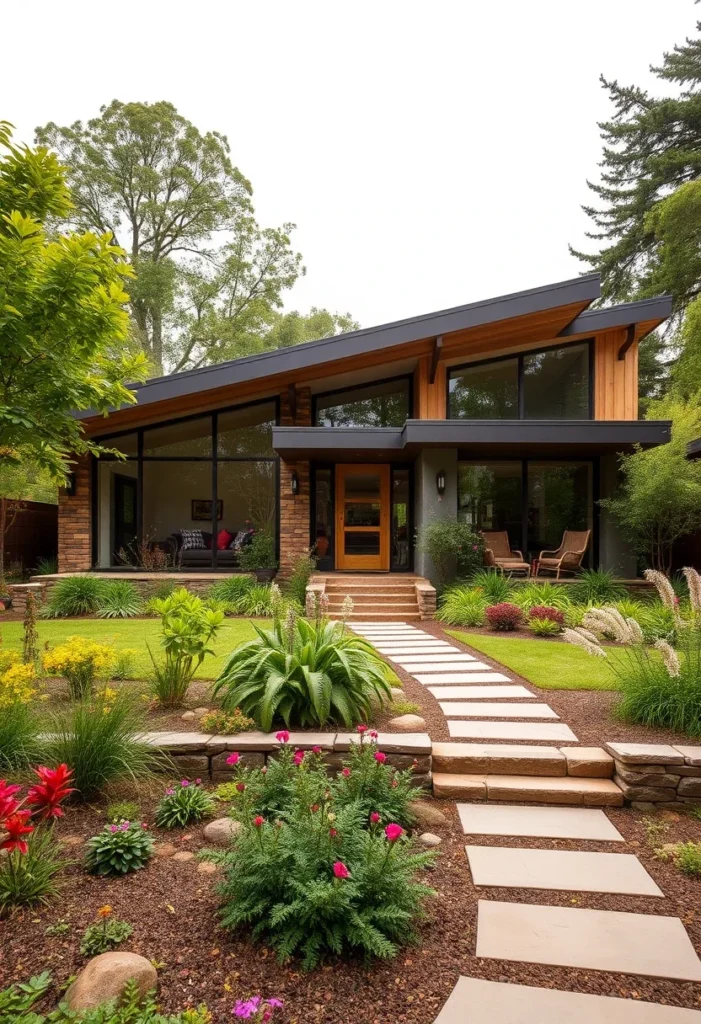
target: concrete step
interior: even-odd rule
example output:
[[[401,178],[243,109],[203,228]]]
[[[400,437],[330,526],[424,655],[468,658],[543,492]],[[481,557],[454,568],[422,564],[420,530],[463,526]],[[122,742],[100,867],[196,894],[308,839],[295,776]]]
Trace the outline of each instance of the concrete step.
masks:
[[[432,768],[434,772],[452,775],[484,775],[488,774],[563,777],[567,775],[567,762],[563,753],[555,747],[528,745],[488,744],[449,742],[435,742],[433,746]]]
[[[469,800],[506,801],[514,803],[558,804],[592,806],[622,806],[624,801],[623,793],[612,780],[565,777],[477,774],[456,774],[436,772],[434,765],[433,780],[433,797],[457,800]]]
[[[413,600],[386,598],[383,600],[379,600],[375,597],[353,597],[354,608],[361,609],[365,608],[370,609],[376,608],[381,610],[385,610],[389,607],[398,611],[403,609],[414,610],[418,608],[417,602]],[[328,607],[332,608],[338,608],[342,607],[344,599],[340,598],[330,598]]]
[[[418,609],[411,611],[402,611],[400,615],[396,611],[388,610],[381,612],[374,611],[370,612],[365,608],[354,612],[346,618],[348,622],[395,622],[401,620],[403,622],[417,622],[421,621],[421,615]],[[333,610],[329,609],[329,619],[340,618],[340,608]]]

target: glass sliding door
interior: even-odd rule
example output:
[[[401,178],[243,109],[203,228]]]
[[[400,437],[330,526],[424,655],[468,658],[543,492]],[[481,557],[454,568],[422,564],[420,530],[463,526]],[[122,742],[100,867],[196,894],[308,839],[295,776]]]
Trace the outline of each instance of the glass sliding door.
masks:
[[[554,550],[559,547],[565,530],[592,530],[593,511],[592,478],[592,464],[588,462],[544,462],[528,462],[527,525],[527,548],[530,558],[537,558],[542,550]],[[589,566],[591,558],[591,543],[583,564]]]
[[[488,463],[460,463],[458,481],[458,515],[477,529],[490,531],[507,530],[511,547],[520,549],[523,542],[523,467],[521,461],[497,461]]]

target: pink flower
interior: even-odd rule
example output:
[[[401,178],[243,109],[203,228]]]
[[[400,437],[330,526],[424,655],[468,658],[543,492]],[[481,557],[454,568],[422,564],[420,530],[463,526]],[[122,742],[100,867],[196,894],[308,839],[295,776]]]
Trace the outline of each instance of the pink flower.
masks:
[[[240,758],[240,753],[234,752],[226,758],[226,763],[230,765],[235,765],[239,762]]]
[[[341,879],[345,879],[350,877],[350,873],[348,869],[344,863],[338,861],[333,864],[333,871],[336,878]]]
[[[289,742],[290,734],[287,730],[282,730],[276,734],[276,740],[282,743],[286,743]]]
[[[262,816],[258,815],[259,816],[256,816],[253,823],[254,823],[255,827],[259,828],[263,825],[265,820]]]
[[[316,755],[317,755],[321,754],[322,750],[321,746],[316,745],[312,747],[312,752]]]
[[[385,834],[389,842],[394,843],[404,833],[402,827],[394,823],[390,823],[385,828]]]
[[[305,754],[305,750],[296,750],[293,759],[295,765],[297,766],[301,765],[304,760]]]
[[[378,732],[375,730],[371,730],[369,733],[369,737],[374,740],[378,740]]]
[[[165,794],[166,796],[170,796],[174,794],[175,792],[174,788],[170,787],[165,790]]]
[[[329,835],[332,839],[333,838],[337,837],[338,833],[336,829],[332,827],[329,831]]]
[[[263,766],[261,769],[261,773],[263,774],[267,774],[268,768],[267,770],[267,766]]]
[[[393,788],[397,788],[398,784],[397,780],[396,779],[392,779],[391,783],[391,787]]]
[[[110,824],[110,832],[115,834],[118,830],[118,826],[116,824],[112,824],[111,826]]]
[[[271,998],[267,1000],[268,1005],[272,1008],[284,1008],[284,1002],[279,999],[275,998]]]
[[[241,793],[245,791],[246,787],[244,783],[240,782],[235,785],[237,786],[236,787],[237,791]]]
[[[381,751],[377,751],[374,755],[375,760],[380,763],[386,763],[387,755]]]
[[[380,814],[377,812],[372,812],[370,815],[370,819],[371,823],[375,824],[379,823],[379,822],[381,818]]]
[[[351,773],[351,769],[346,767],[342,770],[342,774],[345,778],[349,777]]]
[[[361,735],[367,731],[368,730],[368,726],[364,724],[359,724],[357,727],[357,732],[361,734]]]
[[[185,779],[181,779],[181,787],[185,788],[189,786],[189,780]]]
[[[195,784],[199,786],[200,784],[201,786],[201,778],[197,778],[195,781]]]
[[[142,822],[141,825],[142,829],[147,829],[148,827],[148,823],[144,822]]]

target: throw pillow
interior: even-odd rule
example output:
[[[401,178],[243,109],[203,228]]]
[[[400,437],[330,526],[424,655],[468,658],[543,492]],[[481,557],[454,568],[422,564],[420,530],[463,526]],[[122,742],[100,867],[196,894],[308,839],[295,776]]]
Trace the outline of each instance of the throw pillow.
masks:
[[[236,551],[240,550],[244,539],[246,535],[246,531],[238,531],[236,535],[230,545],[230,548]]]
[[[217,546],[218,550],[225,550],[230,546],[231,542],[234,538],[234,535],[224,528],[218,533],[217,540]]]
[[[182,542],[182,550],[205,549],[205,544],[203,535],[201,530],[188,530],[185,529],[181,530]]]

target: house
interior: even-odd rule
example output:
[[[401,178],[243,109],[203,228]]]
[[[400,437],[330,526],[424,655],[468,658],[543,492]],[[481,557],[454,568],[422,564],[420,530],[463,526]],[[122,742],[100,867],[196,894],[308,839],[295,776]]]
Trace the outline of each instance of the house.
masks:
[[[589,308],[601,294],[598,275],[587,276],[148,381],[134,388],[138,401],[105,417],[81,414],[86,432],[126,457],[80,458],[70,487],[59,496],[59,570],[65,572],[124,569],[120,554],[143,542],[176,552],[183,570],[231,571],[251,527],[272,534],[284,576],[301,553],[315,545],[321,571],[432,574],[426,557],[415,550],[415,531],[432,516],[465,517],[478,528],[507,530],[512,544],[530,557],[559,544],[564,528],[592,530],[587,563],[635,576],[635,561],[597,501],[617,487],[617,453],[667,442],[670,423],[638,419],[638,341],[671,315],[671,299],[664,297],[603,308]]]

